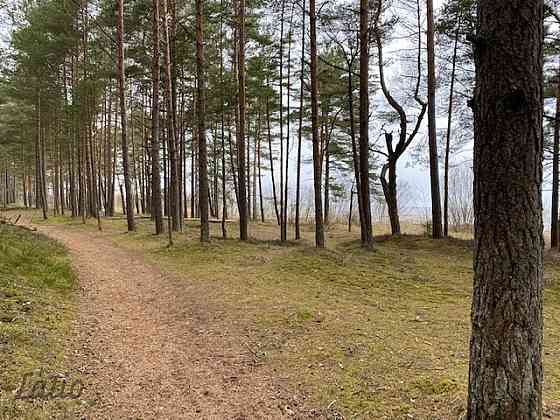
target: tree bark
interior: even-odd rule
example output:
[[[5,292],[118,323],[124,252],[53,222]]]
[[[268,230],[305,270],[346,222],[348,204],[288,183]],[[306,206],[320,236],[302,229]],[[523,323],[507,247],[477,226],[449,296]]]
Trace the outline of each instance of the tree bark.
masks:
[[[392,133],[385,133],[386,148],[387,152],[383,154],[387,157],[387,163],[384,165],[381,176],[381,182],[387,184],[383,191],[389,194],[384,196],[390,208],[389,214],[392,228],[392,234],[397,235],[401,234],[400,229],[399,212],[397,198],[398,196],[396,178],[397,176],[396,171],[399,159],[410,145],[418,133],[426,112],[427,104],[420,98],[419,93],[422,75],[422,66],[421,53],[422,49],[421,18],[420,5],[418,1],[417,6],[417,15],[418,33],[417,76],[414,97],[416,102],[420,107],[420,111],[413,129],[409,134],[408,129],[409,119],[403,107],[391,94],[385,80],[383,46],[380,33],[379,22],[381,15],[381,3],[379,3],[375,18],[375,37],[378,53],[378,58],[379,80],[384,96],[389,104],[399,116],[399,135],[397,145],[393,144],[393,137]],[[392,183],[384,177],[390,166],[392,169],[394,182]]]
[[[543,335],[543,222],[542,218],[543,92],[543,1],[481,0],[479,4],[479,26],[475,41],[476,83],[475,97],[472,103],[475,119],[474,181],[475,231],[474,284],[472,310],[472,333],[470,346],[469,390],[467,420],[484,419],[533,420],[542,418],[542,394],[543,374],[542,357]]]
[[[444,236],[448,238],[449,230],[449,166],[451,142],[452,120],[455,82],[458,48],[458,43],[460,32],[460,18],[458,17],[456,24],[456,28],[453,53],[451,78],[448,111],[446,141],[445,152],[444,175]]]
[[[397,160],[390,158],[388,162],[384,166],[381,173],[380,179],[386,202],[391,226],[391,231],[393,235],[399,235],[401,232],[400,221],[398,207],[397,175],[396,164],[397,166]],[[388,172],[388,180],[386,177]]]
[[[153,36],[152,79],[152,129],[151,152],[152,190],[151,194],[152,202],[152,214],[154,219],[156,235],[162,234],[164,230],[163,219],[161,189],[160,150],[160,111],[159,107],[160,81],[161,76],[160,65],[160,38],[159,23],[160,19],[159,6],[159,0],[153,0],[153,15],[152,26]]]
[[[221,175],[222,187],[222,216],[221,227],[223,240],[227,238],[227,230],[226,223],[228,215],[227,206],[226,177],[226,159],[225,136],[225,120],[224,99],[225,101],[224,92],[224,56],[223,58],[224,50],[224,41],[223,18],[222,16],[220,19],[220,85],[220,91],[222,96],[220,104],[221,132],[221,154],[220,152],[222,171]],[[223,8],[224,0],[221,0],[221,5]]]
[[[285,8],[286,0],[282,0],[280,23],[279,61],[279,127],[280,143],[279,141],[280,149],[280,183],[279,187],[280,191],[280,226],[281,240],[282,242],[286,240],[284,236],[285,229],[284,222],[284,210],[285,206],[284,199],[284,121],[283,114],[284,110],[283,91],[284,49],[284,30]]]
[[[280,215],[278,207],[278,202],[276,190],[275,174],[274,167],[274,158],[272,144],[271,121],[269,97],[267,95],[266,100],[267,128],[267,135],[269,150],[270,167],[271,171],[271,177],[273,197],[274,206],[277,222],[279,226],[281,224]]]
[[[210,239],[209,222],[209,190],[207,160],[207,150],[205,120],[205,106],[204,91],[205,87],[204,74],[203,16],[203,0],[196,0],[196,57],[197,79],[197,115],[198,137],[199,159],[199,207],[201,223],[201,234],[200,238],[202,242],[208,242]]]
[[[428,61],[428,125],[430,173],[432,208],[432,235],[434,239],[442,238],[443,234],[442,230],[441,199],[439,181],[439,169],[436,118],[436,89],[435,56],[434,23],[433,0],[427,0],[427,39]]]
[[[363,224],[364,232],[362,246],[370,249],[373,245],[373,238],[370,195],[369,174],[369,71],[369,0],[361,0],[360,3],[360,134],[359,147],[360,151],[359,156],[360,178],[359,191],[361,198],[361,215],[363,218]]]
[[[171,45],[170,32],[168,22],[168,4],[167,0],[163,0],[163,25],[165,72],[165,85],[167,104],[167,130],[168,144],[169,166],[169,173],[168,214],[171,218],[172,222],[172,230],[179,231],[181,227],[180,214],[180,201],[178,179],[177,140],[175,126],[175,110],[173,90],[173,75],[171,59]]]
[[[556,109],[554,125],[553,154],[553,169],[552,192],[551,225],[551,248],[558,248],[560,243],[559,214],[559,205],[560,171],[560,89],[560,68],[557,74],[556,99]]]
[[[135,230],[135,226],[133,205],[132,190],[130,176],[127,136],[126,127],[127,127],[126,114],[125,91],[124,56],[124,44],[123,40],[124,24],[124,8],[123,4],[124,0],[117,0],[117,72],[119,95],[120,105],[121,127],[122,155],[122,159],[126,198],[125,201],[127,221],[127,227],[129,232]]]
[[[300,92],[299,115],[298,140],[297,153],[296,184],[296,198],[295,221],[295,240],[301,240],[300,217],[300,207],[301,185],[301,172],[302,150],[303,126],[304,100],[305,63],[306,15],[306,0],[303,0],[302,9],[302,30],[301,45]]]
[[[312,110],[312,138],[313,160],[314,188],[315,220],[315,243],[317,248],[325,248],[325,243],[323,217],[323,211],[321,191],[321,159],[318,110],[318,91],[317,68],[317,57],[316,4],[315,0],[309,0],[310,30],[310,55],[311,100]]]
[[[248,216],[247,195],[245,159],[246,148],[245,143],[246,102],[245,87],[245,0],[238,0],[238,64],[237,68],[238,76],[238,82],[239,118],[237,143],[238,153],[238,198],[240,226],[240,239],[244,241],[248,240]]]

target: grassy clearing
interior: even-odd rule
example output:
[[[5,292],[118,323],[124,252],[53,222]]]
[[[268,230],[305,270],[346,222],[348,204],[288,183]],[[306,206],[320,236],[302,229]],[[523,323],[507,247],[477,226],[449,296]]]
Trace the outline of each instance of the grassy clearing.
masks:
[[[15,391],[21,386],[23,374],[32,373],[37,377],[40,371],[46,376],[54,374],[64,374],[64,339],[68,332],[70,321],[73,315],[72,291],[75,283],[75,277],[63,247],[41,235],[6,225],[0,225],[0,368],[1,372],[0,391],[0,418],[12,419],[19,418],[26,419],[63,418],[69,415],[73,403],[65,400],[25,400],[15,399]]]
[[[469,240],[453,239],[434,241],[422,236],[404,236],[392,239],[379,237],[374,253],[361,250],[355,234],[349,234],[341,227],[332,227],[328,233],[329,250],[317,251],[312,246],[312,230],[307,228],[302,242],[282,244],[274,240],[278,232],[276,226],[258,224],[251,227],[251,233],[255,239],[247,243],[219,239],[219,226],[212,226],[216,237],[211,244],[201,245],[198,241],[198,226],[189,223],[185,234],[176,235],[175,246],[168,250],[166,237],[153,237],[149,221],[140,222],[137,233],[124,234],[124,220],[105,220],[104,229],[117,244],[137,251],[165,269],[178,274],[206,289],[211,302],[222,309],[229,322],[241,325],[246,334],[248,344],[261,363],[293,389],[298,389],[308,397],[307,405],[318,408],[326,418],[336,418],[339,413],[347,418],[404,419],[457,419],[462,412],[466,393],[470,323],[469,319],[472,276],[472,244]],[[550,253],[546,258],[545,329],[545,398],[548,412],[554,417],[560,408],[560,259]],[[94,222],[85,226],[64,220],[73,229],[96,229]],[[232,236],[237,234],[237,226],[230,226]]]

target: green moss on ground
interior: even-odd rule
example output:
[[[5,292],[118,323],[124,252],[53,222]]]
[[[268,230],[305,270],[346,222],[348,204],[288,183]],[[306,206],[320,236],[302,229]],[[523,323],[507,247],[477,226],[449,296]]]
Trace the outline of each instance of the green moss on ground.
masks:
[[[46,375],[64,372],[64,340],[69,331],[69,325],[73,315],[73,290],[76,279],[65,250],[61,245],[43,236],[15,227],[0,224],[0,370],[1,374],[0,389],[0,419],[20,419],[70,418],[71,408],[76,402],[61,400],[46,401],[38,400],[15,400],[15,391],[19,388],[24,374],[29,373],[36,375],[41,371]]]

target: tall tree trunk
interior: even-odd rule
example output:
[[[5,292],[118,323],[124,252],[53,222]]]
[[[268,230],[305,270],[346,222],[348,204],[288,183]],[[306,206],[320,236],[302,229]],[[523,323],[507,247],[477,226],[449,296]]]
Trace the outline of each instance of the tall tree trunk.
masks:
[[[58,167],[59,173],[59,195],[61,207],[61,215],[64,216],[65,214],[65,200],[64,185],[65,185],[63,157],[62,152],[62,147],[60,144],[58,147],[58,158],[59,163]]]
[[[224,42],[223,19],[221,16],[220,21],[220,89],[222,95],[220,103],[221,131],[221,157],[222,175],[222,217],[221,226],[223,239],[227,239],[227,230],[226,223],[228,215],[227,214],[227,203],[226,180],[226,159],[225,136],[225,116],[224,103],[225,99],[224,94]],[[221,5],[223,8],[224,0],[221,0]]]
[[[204,91],[205,85],[204,76],[203,13],[203,0],[196,0],[196,53],[197,75],[197,115],[198,137],[199,159],[199,207],[201,223],[201,241],[206,242],[210,241],[209,220],[209,190],[207,160],[207,150],[205,120],[205,106]]]
[[[321,190],[321,158],[319,128],[318,90],[317,69],[317,48],[316,13],[315,0],[309,0],[310,30],[310,52],[311,56],[310,63],[311,93],[312,117],[312,138],[313,160],[314,188],[315,218],[315,242],[317,248],[324,248],[325,244],[322,201]]]
[[[159,24],[160,20],[159,5],[159,0],[153,0],[153,17],[152,24],[153,36],[152,79],[152,129],[151,152],[152,190],[151,194],[152,202],[152,214],[154,219],[156,235],[162,234],[164,230],[163,219],[161,189],[160,154],[160,116],[159,101],[161,72],[160,71],[160,37]]]
[[[196,130],[196,124],[193,120],[192,127],[192,133],[191,156],[191,198],[190,202],[191,212],[191,217],[194,218],[196,217],[195,199],[196,181],[196,137],[197,139]],[[196,97],[192,99],[194,99],[193,108],[195,109],[195,113],[194,117],[196,117]]]
[[[354,190],[354,186],[353,184],[351,189],[350,196],[349,213],[348,220],[348,232],[351,233],[352,231],[352,226],[353,208],[353,204]]]
[[[269,98],[267,95],[266,100],[267,128],[267,136],[269,149],[269,153],[271,176],[273,199],[275,213],[278,225],[281,224],[277,198],[275,177],[274,164],[274,158],[272,144],[271,119],[270,105]]]
[[[543,92],[543,0],[530,0],[515,2],[507,0],[480,0],[479,5],[479,24],[475,44],[476,80],[475,98],[473,102],[475,127],[474,170],[475,235],[474,280],[467,420],[491,419],[525,420],[542,418],[543,367],[542,362],[543,332],[543,222],[542,218]]]
[[[428,61],[428,127],[430,166],[431,196],[432,198],[432,235],[434,239],[442,238],[443,234],[442,230],[441,199],[439,181],[439,167],[437,138],[436,115],[436,89],[435,56],[434,23],[433,0],[427,0],[427,39]]]
[[[37,132],[36,143],[37,165],[38,169],[37,174],[37,187],[39,201],[42,211],[43,219],[48,220],[47,194],[46,189],[46,183],[44,147],[41,107],[41,92],[38,93],[37,116]]]
[[[292,4],[292,8],[290,18],[288,36],[288,53],[287,60],[288,64],[287,75],[287,106],[286,129],[285,167],[284,193],[283,229],[281,235],[284,241],[287,240],[288,210],[289,175],[290,137],[290,114],[291,110],[290,103],[291,79],[291,60],[292,40],[293,26],[294,4]]]
[[[27,185],[26,164],[24,147],[22,144],[22,172],[23,170],[22,177],[22,188],[23,198],[24,208],[28,208]]]
[[[348,79],[347,86],[349,121],[349,128],[351,140],[352,158],[357,196],[359,214],[361,238],[362,244],[366,243],[366,233],[365,220],[363,212],[361,195],[360,180],[360,169],[358,147],[356,138],[354,106],[354,91],[352,79],[353,75],[352,69],[353,65],[353,61],[349,60],[347,64],[348,66]]]
[[[238,188],[239,200],[238,200],[240,224],[240,239],[244,241],[248,239],[248,223],[247,196],[245,159],[245,124],[246,120],[245,75],[245,0],[238,0],[238,66],[237,66],[239,90],[238,96],[239,104],[239,122],[237,143],[238,151],[238,181],[239,183]]]
[[[300,241],[301,237],[300,221],[301,179],[302,142],[303,132],[304,95],[304,85],[305,77],[304,73],[305,69],[305,64],[306,16],[306,0],[303,0],[302,9],[302,34],[301,43],[300,76],[300,92],[299,115],[298,140],[297,155],[296,182],[296,198],[295,221],[295,239]]]
[[[324,189],[324,224],[328,226],[330,222],[330,159],[330,155],[329,146],[326,146],[324,153],[325,168]]]
[[[264,203],[262,185],[262,176],[261,169],[262,167],[261,162],[262,148],[261,150],[262,142],[262,136],[259,136],[257,145],[258,151],[258,158],[257,162],[258,170],[258,177],[259,199],[260,207],[261,223],[265,223],[264,207]]]
[[[115,210],[115,194],[117,171],[116,173],[117,153],[118,146],[117,141],[117,131],[118,115],[119,115],[116,111],[117,106],[115,102],[115,115],[113,137],[113,151],[112,164],[111,177],[112,177],[110,186],[109,205],[110,207],[109,216],[114,216]]]
[[[559,214],[559,205],[560,171],[560,89],[560,67],[557,74],[556,99],[556,109],[554,125],[553,156],[553,169],[552,192],[551,225],[551,248],[558,248],[560,243]]]
[[[135,231],[135,226],[133,204],[132,189],[130,175],[128,148],[126,129],[127,125],[125,95],[124,53],[124,44],[123,40],[124,26],[124,0],[117,0],[117,73],[119,94],[121,123],[122,160],[126,199],[125,199],[127,222],[128,231]]]
[[[260,134],[260,113],[259,113],[257,125],[255,131],[254,143],[253,156],[253,160],[252,164],[253,168],[252,179],[252,220],[256,220],[258,215],[257,214],[257,161],[258,145]]]
[[[88,130],[89,134],[90,160],[92,183],[92,198],[94,206],[94,216],[96,217],[98,229],[100,232],[102,229],[101,217],[100,210],[100,206],[99,191],[97,187],[97,182],[95,161],[94,144],[93,137],[91,134],[91,130]]]
[[[130,128],[132,153],[131,155],[132,163],[131,161],[132,167],[133,180],[134,188],[133,186],[134,194],[134,199],[136,211],[137,215],[141,213],[140,206],[139,194],[138,181],[137,160],[137,156],[135,144],[134,128],[134,113],[132,109],[131,111]],[[132,95],[131,97],[131,104],[132,102]]]
[[[250,149],[250,125],[251,124],[247,123],[247,127],[246,150],[246,174],[247,195],[247,199],[248,219],[251,220],[252,218],[252,205],[251,207],[252,200],[251,181],[250,172],[251,168]]]
[[[370,169],[369,166],[369,0],[360,0],[360,129],[359,152],[360,181],[361,215],[363,218],[363,224],[364,232],[362,245],[370,249],[373,245],[373,238],[370,195],[369,174]]]
[[[180,220],[180,209],[179,205],[180,201],[178,183],[178,170],[177,147],[177,142],[175,126],[175,110],[173,90],[173,78],[171,58],[171,44],[169,27],[168,22],[168,15],[167,0],[163,0],[163,32],[165,51],[164,57],[165,61],[165,85],[167,104],[167,128],[169,163],[169,173],[168,212],[172,222],[172,230],[179,231],[181,227]]]
[[[229,116],[228,123],[228,144],[230,160],[230,164],[235,196],[236,198],[236,204],[239,200],[238,184],[237,177],[237,170],[235,164],[235,159],[234,157],[236,153],[236,149],[234,148],[232,136],[231,123],[231,116]]]
[[[444,176],[444,236],[447,237],[449,233],[449,167],[451,142],[452,120],[455,82],[457,58],[458,52],[458,43],[460,32],[460,18],[458,17],[456,24],[457,25],[455,35],[454,48],[453,53],[451,78],[449,99],[446,140],[445,153]]]
[[[284,209],[285,205],[284,200],[284,121],[283,114],[284,110],[283,91],[284,76],[283,78],[284,62],[284,31],[285,9],[286,0],[281,0],[282,2],[281,8],[280,27],[279,58],[279,118],[280,132],[279,130],[280,138],[280,183],[279,187],[280,191],[280,225],[281,241],[285,241],[284,233],[285,229],[284,222]]]

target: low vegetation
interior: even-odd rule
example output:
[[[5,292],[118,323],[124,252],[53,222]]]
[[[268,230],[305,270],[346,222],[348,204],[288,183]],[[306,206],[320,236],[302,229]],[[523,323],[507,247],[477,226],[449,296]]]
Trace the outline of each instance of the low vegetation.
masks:
[[[74,311],[73,292],[75,284],[75,277],[65,250],[62,246],[41,235],[7,225],[0,225],[0,368],[1,372],[0,391],[0,419],[20,419],[64,418],[71,413],[74,402],[64,399],[46,399],[42,398],[24,399],[16,399],[16,392],[21,386],[24,375],[32,374],[36,378],[46,378],[52,375],[62,378],[66,375],[65,364],[65,345]]]
[[[150,220],[141,222],[136,233],[123,234],[125,227],[124,220],[104,221],[104,230],[118,245],[135,250],[153,262],[206,290],[212,311],[227,314],[228,325],[238,326],[247,345],[258,363],[304,398],[299,402],[335,419],[340,413],[347,418],[458,418],[464,408],[468,368],[469,319],[472,281],[472,241],[464,239],[432,240],[420,234],[393,238],[378,236],[374,252],[364,251],[354,237],[341,227],[332,227],[327,231],[329,250],[313,249],[313,231],[304,232],[304,241],[283,243],[273,240],[277,226],[259,224],[251,226],[252,240],[247,243],[218,239],[220,226],[215,226],[213,242],[205,245],[197,241],[198,225],[186,225],[186,234],[175,235],[175,245],[168,249],[166,238],[153,236]],[[560,323],[560,273],[555,255],[547,255],[545,305],[545,397],[547,413],[559,415],[560,387]],[[84,229],[82,223],[63,220],[72,229]],[[85,228],[95,230],[97,225],[92,221]],[[409,231],[422,229],[409,227]]]

